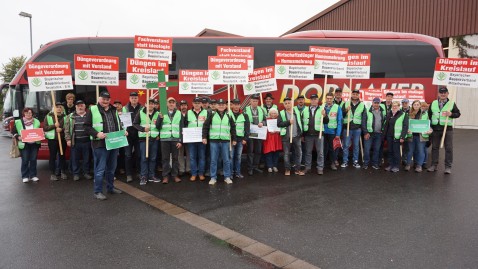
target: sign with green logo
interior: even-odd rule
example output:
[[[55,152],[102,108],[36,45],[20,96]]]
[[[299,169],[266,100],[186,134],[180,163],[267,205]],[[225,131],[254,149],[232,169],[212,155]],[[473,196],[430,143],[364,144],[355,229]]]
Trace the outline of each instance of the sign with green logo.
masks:
[[[128,144],[127,137],[125,136],[125,132],[124,130],[120,130],[120,131],[108,133],[106,135],[105,141],[106,145],[106,149],[109,150],[116,149],[124,147],[129,145]]]
[[[277,90],[277,83],[275,77],[275,70],[274,72],[275,66],[267,66],[269,67],[258,68],[253,70],[253,72],[249,74],[249,83],[243,85],[244,95],[247,95],[259,93],[275,91]]]
[[[218,84],[222,85],[227,84],[244,84],[248,82],[248,59],[246,58],[222,57],[218,56],[208,56],[209,83],[216,85]]]
[[[415,133],[424,133],[429,131],[430,127],[430,120],[418,120],[413,119],[409,120],[409,128],[410,132]]]
[[[148,83],[158,83],[158,72],[161,71],[166,75],[166,82],[167,80],[167,76],[169,73],[169,66],[167,61],[154,60],[131,58],[127,58],[127,64],[126,87],[129,89],[146,89]]]
[[[275,79],[285,79],[308,80],[313,80],[314,76],[314,59],[315,55],[313,52],[305,51],[275,51]]]
[[[437,58],[435,65],[435,70],[432,83],[435,85],[447,85],[459,87],[478,88],[478,60],[469,58]]]
[[[179,71],[179,94],[213,94],[213,89],[214,85],[208,82],[209,78],[209,74],[208,70],[186,70],[184,69]]]
[[[68,62],[32,62],[26,64],[27,76],[28,76],[29,90],[32,91],[45,91],[68,90],[72,90],[73,88],[70,63]]]
[[[172,63],[172,48],[173,42],[172,38],[166,37],[139,36],[137,35],[135,36],[134,51],[134,58],[157,60],[166,61],[170,64]]]
[[[119,86],[119,57],[105,56],[88,55],[84,55],[74,54],[75,78],[75,85],[87,85],[110,86]]]

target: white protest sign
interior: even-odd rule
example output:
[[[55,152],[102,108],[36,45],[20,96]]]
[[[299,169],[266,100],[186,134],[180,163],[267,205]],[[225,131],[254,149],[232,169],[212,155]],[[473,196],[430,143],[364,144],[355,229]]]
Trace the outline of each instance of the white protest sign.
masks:
[[[136,35],[135,38],[134,48],[134,52],[135,58],[148,59],[167,61],[170,65],[172,62],[172,38],[165,37],[161,37],[141,36]]]
[[[208,82],[209,78],[209,74],[208,70],[179,70],[179,94],[213,94],[214,89],[214,85]]]
[[[268,130],[266,126],[260,127],[257,126],[259,125],[250,124],[250,133],[249,138],[254,139],[266,140],[267,133],[267,129]]]
[[[267,119],[267,128],[269,132],[280,132],[280,129],[277,124],[277,119]]]
[[[258,93],[269,92],[277,90],[277,85],[275,77],[275,66],[268,66],[270,67],[256,68],[253,72],[249,74],[249,83],[243,85],[244,95],[248,95]]]
[[[347,56],[348,64],[346,70],[346,75],[344,76],[334,76],[334,78],[339,78],[362,79],[369,79],[370,77],[370,70],[371,54],[367,53],[369,54],[348,54]]]
[[[27,63],[26,68],[28,77],[29,91],[45,91],[68,90],[72,90],[73,88],[70,63],[68,62],[35,62],[31,63]]]
[[[285,79],[308,80],[312,80],[314,77],[314,59],[315,55],[311,52],[301,51],[275,51],[275,75],[276,79]]]
[[[128,127],[133,126],[132,123],[131,112],[126,112],[128,113],[123,113],[119,115],[119,118],[121,122],[122,123],[124,128]]]
[[[435,70],[432,83],[435,85],[447,85],[459,87],[478,88],[478,59],[458,58],[437,58],[435,66]]]
[[[74,54],[75,78],[75,85],[98,85],[119,86],[119,57],[103,56],[84,55]]]
[[[220,84],[244,84],[248,82],[248,73],[247,58],[234,58],[214,56],[208,56],[209,82],[215,85]]]
[[[158,83],[158,71],[164,71],[166,76],[166,81],[169,73],[168,66],[168,62],[164,61],[156,60],[147,60],[143,59],[127,58],[127,80],[126,87],[129,89],[146,89],[146,83]]]
[[[320,46],[310,46],[309,50],[314,53],[315,57],[314,64],[314,74],[323,74],[328,75],[339,76],[343,77],[346,76],[347,60],[348,49],[346,48],[318,47]]]
[[[202,127],[193,127],[189,128],[184,128],[182,129],[183,133],[183,143],[195,143],[202,142]]]
[[[246,58],[248,63],[248,71],[249,73],[253,72],[254,66],[254,47],[237,47],[231,46],[218,46],[217,49],[217,56],[232,58]]]

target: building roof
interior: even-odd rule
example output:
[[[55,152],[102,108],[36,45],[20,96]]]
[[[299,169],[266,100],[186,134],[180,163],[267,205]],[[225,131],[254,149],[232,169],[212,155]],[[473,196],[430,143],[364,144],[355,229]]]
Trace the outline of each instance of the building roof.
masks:
[[[237,35],[229,33],[216,30],[206,28],[201,31],[201,32],[196,35],[196,37],[212,36],[216,36],[227,37],[227,36],[234,37],[242,37],[239,35]]]

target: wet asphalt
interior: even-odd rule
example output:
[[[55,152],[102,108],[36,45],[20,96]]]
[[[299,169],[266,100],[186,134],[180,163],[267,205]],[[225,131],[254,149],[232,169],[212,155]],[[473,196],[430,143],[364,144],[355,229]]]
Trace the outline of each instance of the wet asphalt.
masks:
[[[336,172],[326,169],[324,176],[314,175],[285,177],[281,174],[264,174],[237,180],[230,186],[220,180],[216,186],[210,186],[205,182],[188,182],[184,176],[181,183],[139,185],[139,181],[134,181],[131,185],[235,231],[322,268],[478,268],[478,170],[475,153],[478,149],[477,130],[454,130],[454,162],[452,175],[443,175],[443,149],[439,172],[407,172],[391,173],[383,171],[357,169],[352,167]],[[19,177],[20,160],[8,158],[9,139],[0,137],[0,146],[5,152],[0,157],[0,268],[89,268],[256,268],[271,267],[232,248],[223,242],[126,194],[111,196],[103,203],[92,198],[92,182],[87,180],[50,182],[47,161],[39,162],[40,182],[23,184]]]

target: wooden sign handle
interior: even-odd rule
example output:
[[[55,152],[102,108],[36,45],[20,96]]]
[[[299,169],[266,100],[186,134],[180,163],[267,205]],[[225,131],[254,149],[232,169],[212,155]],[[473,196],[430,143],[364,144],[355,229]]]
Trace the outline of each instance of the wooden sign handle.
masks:
[[[55,117],[55,124],[58,123],[58,116],[56,110],[56,102],[54,94],[54,92],[52,89],[51,93],[53,105],[54,119]],[[55,132],[57,132],[57,137],[59,145],[60,153],[60,155],[63,155],[63,149],[61,141],[60,132],[59,134],[56,130],[56,125],[55,127]],[[62,127],[64,127],[63,125]]]

